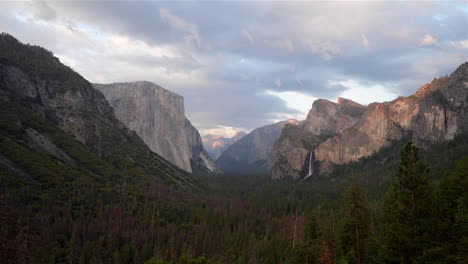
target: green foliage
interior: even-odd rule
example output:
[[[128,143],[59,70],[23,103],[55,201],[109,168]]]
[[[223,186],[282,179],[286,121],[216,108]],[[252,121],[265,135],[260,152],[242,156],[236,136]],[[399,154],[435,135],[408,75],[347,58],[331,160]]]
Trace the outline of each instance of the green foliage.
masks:
[[[410,140],[402,152],[400,165],[396,175],[396,179],[391,189],[386,195],[383,206],[383,224],[385,235],[383,239],[383,244],[389,261],[397,263],[413,263],[419,259],[423,254],[425,250],[431,247],[433,230],[435,219],[433,210],[434,206],[433,191],[428,179],[429,171],[427,167],[419,160],[418,150]]]
[[[306,218],[306,221],[303,228],[304,229],[303,234],[303,238],[301,242],[298,246],[295,253],[294,259],[294,263],[302,263],[311,264],[318,263],[318,259],[321,237],[321,232],[320,227],[317,221],[317,216],[313,213],[309,213]]]
[[[369,209],[365,198],[362,192],[353,178],[353,182],[346,192],[344,200],[345,201],[343,211],[343,215],[339,222],[338,242],[341,253],[348,263],[363,263],[366,250],[365,246],[366,244],[366,240],[369,234]]]

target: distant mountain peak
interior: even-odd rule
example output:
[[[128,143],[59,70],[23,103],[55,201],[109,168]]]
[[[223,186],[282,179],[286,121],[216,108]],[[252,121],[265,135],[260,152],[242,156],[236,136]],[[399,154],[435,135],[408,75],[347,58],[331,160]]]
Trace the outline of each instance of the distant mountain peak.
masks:
[[[241,131],[237,131],[233,136],[229,138],[218,135],[216,135],[208,134],[202,137],[202,141],[207,151],[210,155],[215,160],[230,146],[247,135],[245,132]]]

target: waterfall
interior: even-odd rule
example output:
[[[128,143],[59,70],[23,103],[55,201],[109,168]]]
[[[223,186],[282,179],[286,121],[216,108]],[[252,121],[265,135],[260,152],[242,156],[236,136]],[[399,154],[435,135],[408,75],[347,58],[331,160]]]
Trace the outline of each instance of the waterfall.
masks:
[[[312,150],[311,149],[309,156],[309,164],[308,173],[304,179],[306,179],[312,175],[313,173],[313,156],[314,154]]]

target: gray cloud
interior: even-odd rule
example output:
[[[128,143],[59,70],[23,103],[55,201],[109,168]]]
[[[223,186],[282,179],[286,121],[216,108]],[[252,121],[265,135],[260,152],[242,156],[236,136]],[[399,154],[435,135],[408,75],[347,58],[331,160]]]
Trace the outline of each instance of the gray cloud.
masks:
[[[31,3],[34,11],[34,15],[37,19],[44,20],[52,20],[56,17],[56,13],[54,9],[50,7],[47,3],[41,0],[33,0]]]
[[[63,1],[51,2],[35,1],[30,4],[0,3],[0,30],[8,32],[22,40],[50,48],[65,62],[94,82],[129,81],[143,79],[155,82],[184,96],[187,114],[193,123],[202,130],[220,125],[251,129],[280,117],[295,116],[301,113],[287,107],[286,102],[265,92],[295,92],[314,97],[334,99],[350,88],[342,84],[351,80],[366,87],[385,87],[386,92],[397,95],[409,95],[421,85],[435,77],[447,74],[468,58],[466,46],[468,27],[466,20],[468,12],[462,1],[359,1],[345,2],[341,1],[281,2],[249,2],[175,1],[170,2],[134,1]]]

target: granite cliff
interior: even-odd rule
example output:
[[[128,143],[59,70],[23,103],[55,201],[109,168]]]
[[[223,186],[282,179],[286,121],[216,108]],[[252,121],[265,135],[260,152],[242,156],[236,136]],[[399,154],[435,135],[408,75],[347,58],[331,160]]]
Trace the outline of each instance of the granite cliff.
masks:
[[[334,104],[320,99],[315,102],[306,120],[298,126],[286,126],[283,130],[282,135],[275,145],[271,173],[272,178],[292,177],[296,179],[308,177],[315,173],[328,174],[332,169],[334,164],[344,164],[356,161],[363,157],[369,156],[381,149],[404,137],[411,137],[418,147],[427,148],[432,144],[452,139],[457,134],[468,131],[468,63],[463,63],[455,72],[448,76],[434,80],[430,83],[423,86],[414,94],[408,97],[400,97],[390,102],[378,103],[373,103],[365,107],[348,100],[340,98],[337,103],[347,107],[338,107]]]
[[[422,148],[426,148],[432,144],[452,139],[456,134],[468,130],[468,63],[464,63],[452,74],[444,78],[436,79],[420,88],[416,93],[408,97],[401,97],[389,102],[370,104],[367,110],[356,125],[346,130],[341,134],[327,140],[318,146],[315,152],[317,160],[339,164],[355,161],[362,157],[369,156],[384,146],[407,135],[411,136],[416,145]]]
[[[52,53],[40,47],[22,44],[12,36],[2,33],[0,37],[0,97],[3,125],[1,131],[2,142],[9,142],[0,151],[4,164],[10,164],[9,168],[17,167],[24,171],[33,174],[42,167],[23,168],[15,162],[14,149],[8,148],[17,143],[20,150],[25,146],[43,155],[53,157],[60,166],[66,169],[68,175],[87,173],[94,176],[99,175],[103,181],[116,176],[116,171],[139,180],[145,179],[163,180],[184,187],[194,187],[193,179],[189,175],[149,149],[141,139],[116,118],[113,110],[102,94],[80,75],[61,63]],[[56,177],[69,177],[57,174]],[[16,162],[24,163],[21,159]]]
[[[144,81],[108,84],[94,84],[94,87],[102,92],[107,100],[115,110],[116,117],[130,129],[136,132],[139,137],[154,151],[175,165],[186,171],[190,172],[194,171],[193,166],[198,166],[212,173],[217,173],[219,172],[214,163],[207,153],[204,148],[199,134],[196,128],[192,126],[185,116],[183,97],[167,90],[153,83]]]
[[[239,140],[246,135],[248,135],[244,132],[236,132],[234,136],[230,138],[223,137],[218,135],[213,135],[209,134],[202,137],[202,140],[206,150],[214,160],[218,159],[225,150],[230,146]]]
[[[284,126],[288,124],[298,125],[299,121],[292,119],[261,127],[254,130],[232,145],[223,152],[221,156],[217,159],[216,163],[225,173],[267,173],[271,161],[274,144],[279,137]]]
[[[286,177],[291,177],[295,179],[304,178],[311,175],[316,166],[313,162],[313,150],[323,141],[342,132],[346,129],[356,124],[363,113],[366,109],[366,107],[347,99],[342,98],[338,98],[338,104],[324,99],[319,99],[314,102],[305,120],[299,124],[295,125],[288,124],[283,129],[280,137],[275,143],[271,165],[271,177],[275,179]]]

